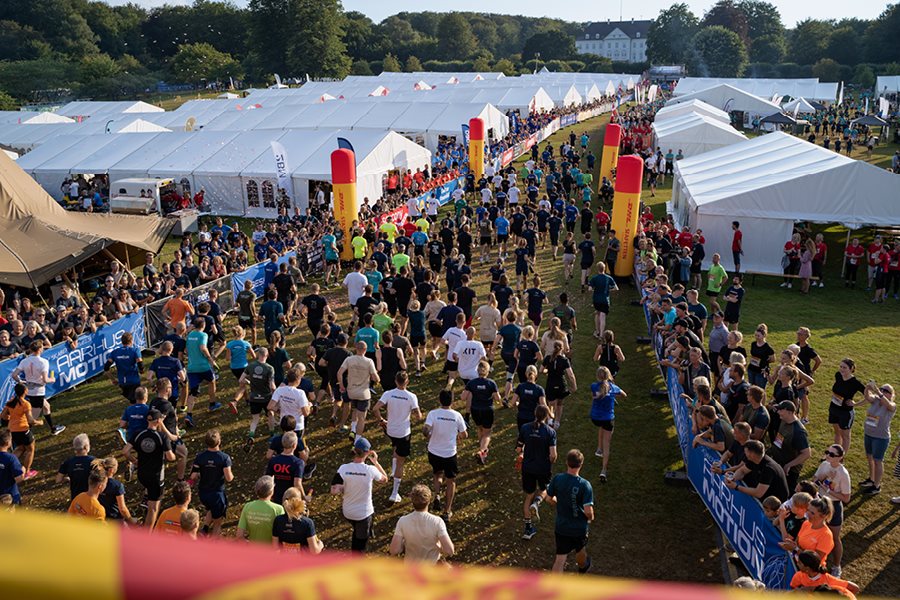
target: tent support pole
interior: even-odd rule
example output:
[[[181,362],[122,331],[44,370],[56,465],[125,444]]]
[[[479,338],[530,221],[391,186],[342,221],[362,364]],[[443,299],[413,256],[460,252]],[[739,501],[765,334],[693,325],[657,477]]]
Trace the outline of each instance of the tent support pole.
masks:
[[[78,298],[82,305],[87,306],[91,306],[86,303],[80,292],[80,290],[70,279],[66,273],[62,273],[62,277],[64,281],[74,292]]]

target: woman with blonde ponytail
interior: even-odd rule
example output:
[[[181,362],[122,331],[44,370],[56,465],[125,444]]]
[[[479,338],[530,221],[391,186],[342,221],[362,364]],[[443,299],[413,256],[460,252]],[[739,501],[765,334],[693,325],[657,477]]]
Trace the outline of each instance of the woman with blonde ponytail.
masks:
[[[598,446],[594,456],[602,457],[602,468],[600,476],[601,483],[605,483],[607,479],[607,470],[610,452],[611,439],[614,427],[615,415],[614,411],[617,397],[627,398],[627,394],[613,382],[613,377],[608,368],[601,365],[597,370],[596,376],[597,380],[591,384],[591,391],[593,400],[590,412],[590,417],[594,425],[598,427]]]

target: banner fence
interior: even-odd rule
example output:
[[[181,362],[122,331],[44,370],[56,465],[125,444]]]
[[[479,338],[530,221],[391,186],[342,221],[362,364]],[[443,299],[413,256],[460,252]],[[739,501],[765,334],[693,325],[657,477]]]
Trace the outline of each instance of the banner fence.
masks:
[[[217,302],[223,315],[235,308],[235,297],[232,292],[233,287],[231,274],[194,288],[184,294],[184,299],[196,308],[201,303],[209,300],[209,292],[214,289],[219,293]],[[147,347],[155,348],[162,343],[163,339],[168,332],[168,327],[162,311],[171,296],[146,304],[144,308],[146,316],[146,329]]]
[[[57,344],[44,351],[42,355],[50,364],[50,374],[55,375],[56,381],[46,385],[46,397],[51,397],[70,389],[102,373],[109,352],[121,346],[121,337],[127,331],[133,335],[135,348],[142,349],[146,346],[144,316],[144,312],[142,308],[136,313],[125,316],[99,328],[96,332],[83,334],[78,337],[76,348],[71,348],[68,343]],[[24,357],[19,357],[0,362],[0,409],[13,397],[15,382],[12,378],[12,373]]]
[[[691,415],[681,395],[684,391],[678,380],[676,369],[660,367],[667,386],[667,392],[680,447],[689,480],[704,503],[718,526],[729,541],[751,576],[765,583],[768,589],[788,589],[795,570],[789,554],[778,545],[782,540],[781,534],[766,516],[759,501],[752,497],[727,487],[724,478],[711,472],[712,462],[720,460],[719,454],[704,446],[692,447],[693,436]],[[653,331],[649,308],[645,305],[643,309],[657,360],[661,359],[664,351],[662,334]],[[639,289],[643,279],[635,276]]]

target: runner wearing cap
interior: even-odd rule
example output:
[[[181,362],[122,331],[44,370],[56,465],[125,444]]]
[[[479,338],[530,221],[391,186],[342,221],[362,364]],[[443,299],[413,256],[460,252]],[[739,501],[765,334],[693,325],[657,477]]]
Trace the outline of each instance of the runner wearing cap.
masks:
[[[342,514],[350,523],[352,528],[351,551],[364,554],[369,538],[373,536],[374,510],[372,495],[373,483],[385,483],[388,479],[385,471],[379,463],[377,453],[372,449],[369,441],[363,437],[358,437],[354,443],[352,461],[340,466],[331,483],[331,493],[335,495],[342,494]]]
[[[396,388],[386,391],[374,406],[374,413],[381,423],[391,441],[393,449],[392,469],[393,487],[389,501],[399,503],[402,499],[399,492],[403,474],[404,463],[410,454],[410,445],[411,431],[410,418],[414,413],[418,421],[422,419],[422,415],[416,395],[406,389],[409,381],[408,374],[404,371],[400,371],[395,377]],[[387,408],[387,419],[382,418],[381,407]]]

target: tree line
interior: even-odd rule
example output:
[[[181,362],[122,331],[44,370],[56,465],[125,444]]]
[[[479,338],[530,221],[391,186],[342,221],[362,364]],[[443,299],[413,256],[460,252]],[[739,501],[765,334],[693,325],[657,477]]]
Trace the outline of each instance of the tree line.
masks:
[[[743,76],[796,78],[813,76],[829,82],[842,81],[852,82],[867,88],[874,86],[876,74],[900,74],[900,3],[889,4],[874,21],[850,17],[839,20],[804,19],[792,29],[785,28],[776,5],[759,0],[719,0],[699,19],[685,3],[678,3],[662,10],[651,26],[648,36],[647,58],[655,64],[684,64],[694,76],[735,77]]]
[[[259,84],[271,83],[274,72],[285,78],[341,78],[349,74],[376,74],[382,71],[499,71],[512,75],[546,66],[554,71],[636,72],[649,65],[614,63],[602,56],[576,54],[575,39],[584,25],[556,19],[464,12],[401,12],[376,23],[360,12],[344,11],[339,0],[250,0],[246,9],[222,0],[196,0],[191,6],[164,6],[147,10],[133,3],[115,7],[97,0],[3,0],[0,4],[0,109],[70,91],[83,98],[130,98],[156,88],[158,82],[196,86],[233,80]],[[878,19],[870,21],[852,18],[839,21],[805,20],[792,30],[785,29],[775,5],[757,0],[720,0],[699,19],[682,3],[660,11],[648,35],[648,59],[655,64],[687,64],[694,75],[817,76],[826,80],[846,79],[869,85],[876,74],[900,72],[900,4],[889,5]]]

